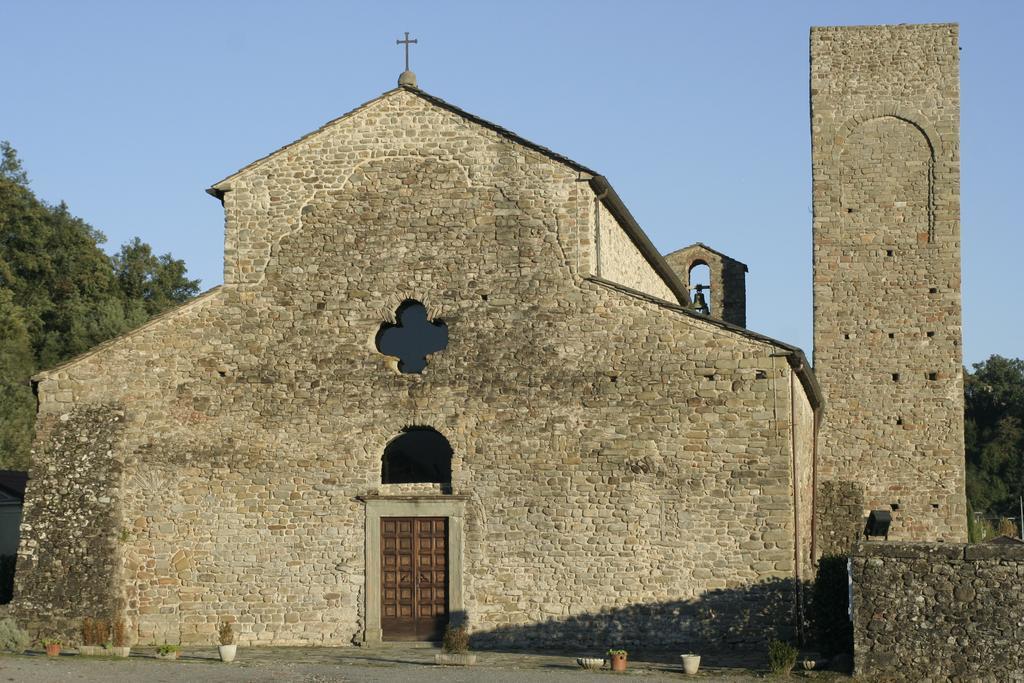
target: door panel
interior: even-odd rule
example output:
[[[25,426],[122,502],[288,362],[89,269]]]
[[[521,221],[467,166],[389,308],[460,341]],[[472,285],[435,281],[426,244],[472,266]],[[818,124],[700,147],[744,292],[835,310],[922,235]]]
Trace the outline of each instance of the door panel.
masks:
[[[447,518],[381,518],[381,622],[384,640],[441,640],[448,617],[447,539],[448,535]]]

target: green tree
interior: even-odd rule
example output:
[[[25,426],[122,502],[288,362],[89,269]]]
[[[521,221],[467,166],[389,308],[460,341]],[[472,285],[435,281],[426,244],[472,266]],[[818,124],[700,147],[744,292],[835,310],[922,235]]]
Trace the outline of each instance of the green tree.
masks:
[[[196,295],[199,289],[199,280],[187,279],[185,261],[175,259],[169,253],[158,256],[154,255],[150,246],[137,237],[122,246],[119,252],[112,257],[114,272],[123,296],[131,305],[140,307],[145,319],[173,306],[183,303]],[[132,311],[132,318],[136,317],[136,311]]]
[[[29,382],[29,374],[34,366],[31,343],[21,309],[13,303],[13,297],[8,290],[0,288],[0,456],[5,454],[9,456],[3,466],[10,468],[22,468],[27,465],[33,425],[35,402]]]
[[[989,515],[1004,515],[1015,516],[1019,497],[1024,494],[1024,361],[994,355],[987,360],[973,365],[974,373],[965,373],[965,439],[967,462],[967,490],[968,498],[974,510]]]
[[[27,467],[36,404],[28,379],[40,369],[56,365],[146,321],[149,317],[192,298],[198,291],[198,280],[187,279],[185,264],[169,255],[154,256],[150,247],[136,238],[124,245],[116,256],[110,258],[99,246],[106,241],[102,233],[72,214],[64,203],[51,205],[38,199],[30,189],[28,177],[14,149],[6,142],[0,142],[0,467]]]

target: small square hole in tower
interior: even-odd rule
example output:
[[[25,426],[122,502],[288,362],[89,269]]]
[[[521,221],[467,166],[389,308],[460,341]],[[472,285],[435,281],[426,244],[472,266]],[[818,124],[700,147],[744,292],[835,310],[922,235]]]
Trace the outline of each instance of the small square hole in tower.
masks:
[[[888,338],[893,339],[896,337],[895,333],[891,332],[889,333],[888,334]]]
[[[886,255],[887,257],[891,257],[894,256],[894,250],[890,249],[888,250],[886,250]]]
[[[903,420],[901,417],[897,417],[895,420],[895,424],[898,425],[903,425]]]
[[[933,331],[928,331],[926,334],[927,337],[931,338],[935,336],[935,332]]]
[[[900,374],[898,373],[892,373],[891,378],[892,376],[892,381],[897,382],[898,382],[900,378]]]
[[[849,340],[851,337],[852,336],[848,333],[844,333],[844,338],[845,340]]]
[[[938,288],[937,287],[933,287],[929,288],[929,294],[934,294],[938,293]]]
[[[931,372],[927,373],[927,375],[928,380],[933,381],[939,380],[938,379],[938,373],[936,372]]]

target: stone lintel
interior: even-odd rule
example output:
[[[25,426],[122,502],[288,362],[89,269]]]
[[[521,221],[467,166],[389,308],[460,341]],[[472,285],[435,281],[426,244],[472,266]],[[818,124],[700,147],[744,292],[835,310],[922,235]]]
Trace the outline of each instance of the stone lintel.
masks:
[[[998,560],[1019,561],[1024,560],[1024,544],[1017,545],[984,543],[972,544],[959,544],[935,542],[897,543],[880,541],[876,542],[861,542],[855,547],[853,557],[858,558],[934,559],[964,560],[969,561]]]
[[[979,544],[970,544],[965,547],[965,560],[1005,560],[1024,561],[1024,544],[1011,545],[1009,544],[996,544],[983,543]]]
[[[914,542],[899,543],[882,541],[859,542],[854,549],[853,556],[869,558],[931,559],[935,558],[950,559],[963,559],[965,546],[961,544]]]

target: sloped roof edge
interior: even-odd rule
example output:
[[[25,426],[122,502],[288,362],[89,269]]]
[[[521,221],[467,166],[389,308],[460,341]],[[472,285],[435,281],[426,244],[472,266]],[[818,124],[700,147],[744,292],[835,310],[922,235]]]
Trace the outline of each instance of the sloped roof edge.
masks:
[[[144,331],[159,323],[187,310],[200,303],[212,298],[222,289],[223,285],[217,285],[184,303],[164,311],[155,316],[139,326],[105,341],[76,356],[50,368],[42,370],[31,377],[30,381],[34,383],[51,377],[53,373],[57,372],[71,366]]]
[[[627,295],[642,299],[659,306],[737,334],[751,340],[777,347],[783,350],[790,365],[797,374],[808,395],[813,408],[817,412],[824,408],[824,398],[811,366],[808,362],[803,351],[798,347],[765,335],[754,332],[746,328],[698,313],[683,306],[609,280],[595,276],[591,276],[583,279],[604,287],[618,291]]]
[[[221,200],[227,190],[223,185],[251,168],[334,125],[396,92],[407,91],[442,109],[499,134],[512,142],[533,150],[580,173],[589,176],[588,180],[592,189],[607,209],[623,227],[634,244],[670,289],[679,301],[689,301],[689,295],[684,285],[647,236],[605,177],[584,165],[541,145],[533,142],[501,126],[470,113],[438,97],[412,86],[399,86],[322,125],[317,129],[249,164],[211,186],[207,192]]]
[[[623,228],[631,240],[676,297],[678,302],[689,301],[689,294],[685,286],[665,259],[655,247],[604,176],[596,175],[589,182],[595,194]]]
[[[596,172],[579,163],[548,148],[528,140],[505,128],[468,112],[438,97],[412,86],[399,86],[380,95],[325,123],[318,128],[254,161],[212,185],[206,192],[220,199],[227,190],[220,186],[270,158],[292,147],[397,92],[404,91],[409,92],[439,107],[493,131],[519,144],[534,150],[577,171],[591,175],[598,175]]]
[[[692,244],[672,251],[665,255],[666,258],[675,254],[695,247],[699,247],[704,249],[723,258],[743,266],[745,272],[749,272],[748,266],[744,263],[735,258],[721,252],[699,241]]]

